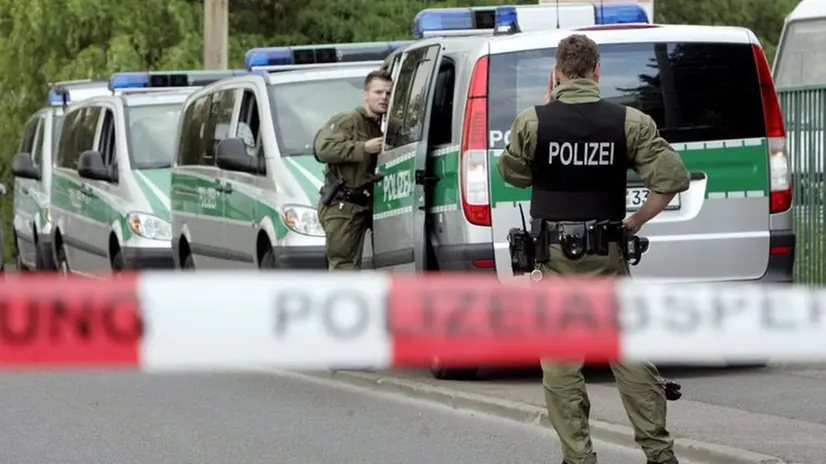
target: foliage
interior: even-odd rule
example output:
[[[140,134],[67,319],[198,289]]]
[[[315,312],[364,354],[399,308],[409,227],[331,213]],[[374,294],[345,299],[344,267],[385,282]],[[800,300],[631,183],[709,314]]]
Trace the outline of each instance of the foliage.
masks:
[[[143,0],[139,2],[125,2],[121,0],[0,0],[0,103],[3,109],[0,119],[0,180],[8,186],[9,194],[2,202],[3,224],[6,234],[6,257],[11,258],[12,177],[10,171],[10,159],[17,149],[25,120],[44,104],[48,82],[106,76],[116,71],[201,68],[203,48],[202,37],[203,0]],[[246,49],[256,46],[409,39],[414,14],[427,7],[490,5],[501,3],[494,0],[472,0],[461,2],[453,0],[230,0],[230,66],[239,67]],[[785,15],[794,7],[795,0],[657,0],[656,7],[658,22],[743,25],[755,31],[771,56]],[[536,1],[520,0],[512,3],[530,4]]]

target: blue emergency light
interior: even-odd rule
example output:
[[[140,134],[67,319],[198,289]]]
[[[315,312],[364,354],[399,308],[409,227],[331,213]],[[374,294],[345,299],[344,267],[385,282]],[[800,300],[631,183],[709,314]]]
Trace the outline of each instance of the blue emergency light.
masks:
[[[249,69],[256,67],[340,63],[346,63],[383,60],[395,50],[412,42],[410,41],[401,41],[399,42],[374,42],[343,44],[332,44],[301,46],[257,48],[249,49],[245,54],[245,66]]]
[[[510,33],[519,32],[519,28],[517,18],[517,12],[516,7],[510,6],[503,6],[495,8],[495,22],[494,20],[495,33]]]
[[[195,87],[204,86],[225,78],[248,74],[248,70],[229,70],[223,71],[201,70],[191,70],[187,71],[132,72],[122,72],[111,74],[109,82],[109,90],[116,90],[150,88],[189,87]]]
[[[520,6],[475,7],[461,8],[435,8],[422,10],[414,18],[412,30],[412,34],[415,39],[420,39],[430,32],[451,32],[488,30],[518,32],[519,28],[517,18],[520,11],[524,14],[536,9],[537,5]],[[594,4],[594,19],[596,25],[637,23],[648,23],[649,19],[645,11],[640,5],[628,3],[607,5]],[[549,5],[544,5],[540,8],[554,8]],[[549,24],[547,28],[553,28],[555,24]],[[559,10],[564,10],[567,6],[561,6]]]
[[[59,91],[53,88],[48,91],[48,102],[51,104],[59,104],[57,105],[63,104],[64,100],[63,93],[66,90]],[[70,95],[66,94],[66,101],[69,102],[69,96]]]
[[[637,4],[618,4],[606,6],[595,5],[595,22],[597,25],[616,24],[641,23],[649,23],[649,18],[644,8]]]

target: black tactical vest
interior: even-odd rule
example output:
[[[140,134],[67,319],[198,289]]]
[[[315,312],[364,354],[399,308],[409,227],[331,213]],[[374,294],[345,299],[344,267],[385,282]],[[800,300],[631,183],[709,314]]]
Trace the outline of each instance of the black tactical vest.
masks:
[[[622,220],[626,213],[626,174],[629,167],[625,129],[626,110],[624,106],[602,101],[587,103],[569,104],[557,101],[546,105],[536,107],[538,118],[538,141],[532,165],[533,180],[531,206],[531,217],[557,221]]]

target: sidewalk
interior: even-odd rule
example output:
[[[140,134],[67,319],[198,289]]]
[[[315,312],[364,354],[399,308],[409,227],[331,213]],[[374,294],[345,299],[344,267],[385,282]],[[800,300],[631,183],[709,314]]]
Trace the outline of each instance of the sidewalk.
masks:
[[[793,441],[796,446],[823,446],[826,427],[805,422],[758,414],[691,401],[684,396],[680,401],[669,403],[669,428],[676,434],[675,452],[686,460],[719,464],[788,464],[792,462],[746,449],[764,452],[766,441]],[[531,381],[526,379],[489,381],[452,382],[433,379],[427,372],[409,371],[377,372],[340,371],[330,374],[320,373],[316,375],[376,390],[391,391],[448,405],[455,408],[475,410],[519,421],[548,427],[542,389],[538,379]],[[592,432],[594,439],[629,447],[636,447],[631,429],[617,391],[614,387],[589,383],[588,387],[592,405]],[[713,443],[725,440],[727,445]]]

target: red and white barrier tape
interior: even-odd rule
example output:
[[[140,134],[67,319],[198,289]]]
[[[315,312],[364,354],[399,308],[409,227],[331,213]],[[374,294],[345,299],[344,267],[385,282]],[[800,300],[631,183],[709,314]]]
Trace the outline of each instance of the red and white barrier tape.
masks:
[[[591,362],[622,360],[648,360],[661,363],[772,360],[789,362],[826,361],[826,291],[799,287],[746,284],[713,285],[640,283],[629,280],[597,279],[547,279],[537,284],[500,283],[495,276],[450,274],[416,275],[390,275],[375,273],[314,273],[204,272],[192,273],[146,273],[104,282],[78,278],[65,280],[50,274],[10,276],[0,283],[0,369],[72,367],[136,368],[145,371],[168,370],[242,370],[251,364],[303,369],[425,367],[437,357],[442,365],[535,365],[539,358],[585,358]]]

